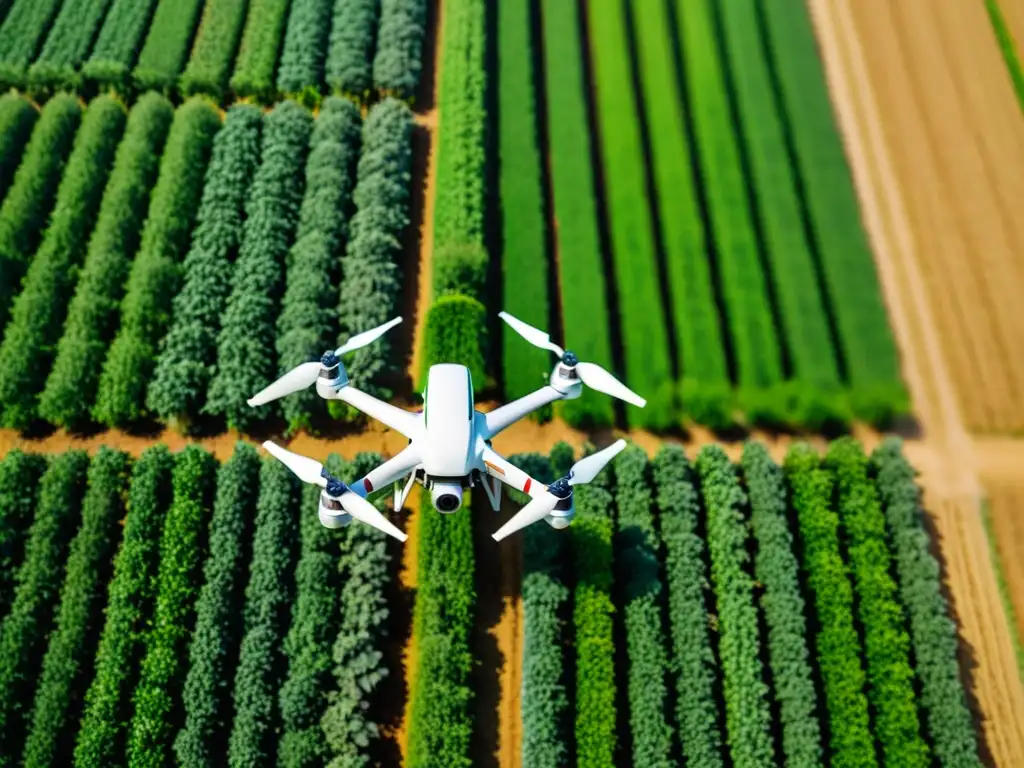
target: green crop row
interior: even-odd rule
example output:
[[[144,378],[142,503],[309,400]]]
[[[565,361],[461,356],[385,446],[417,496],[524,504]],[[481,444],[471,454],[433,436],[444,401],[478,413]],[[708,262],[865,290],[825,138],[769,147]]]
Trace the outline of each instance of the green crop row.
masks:
[[[324,62],[326,57],[331,15],[334,3],[330,0],[293,0],[287,23],[281,57],[277,73],[277,90],[294,98],[302,98],[304,94],[319,96],[319,86],[323,79]]]
[[[228,83],[242,30],[248,0],[210,0],[204,6],[199,28],[188,62],[180,79],[180,88],[185,95],[203,93],[220,100]]]
[[[61,0],[15,0],[3,22],[0,26],[0,89],[5,90],[13,87],[24,88],[28,67],[37,54],[54,17],[61,5]],[[77,4],[82,0],[72,0],[72,5]]]
[[[161,154],[174,114],[171,104],[162,95],[151,93],[144,96],[130,112],[123,138],[118,147],[109,181],[104,191],[94,230],[92,234],[49,375],[39,400],[39,415],[54,424],[68,427],[83,425],[95,398],[102,361],[116,331],[120,305],[129,268],[140,240],[140,233],[150,207],[150,195],[157,178]]]
[[[121,91],[127,90],[130,73],[138,51],[151,19],[157,0],[113,0],[88,59],[82,67],[82,78],[106,88],[112,88]]]
[[[22,159],[22,155],[29,140],[39,115],[39,113],[27,99],[16,93],[8,93],[0,97],[0,202],[5,198]]]
[[[215,368],[218,332],[231,287],[235,259],[243,234],[246,206],[253,177],[258,167],[262,117],[260,110],[252,105],[235,105],[229,110],[223,127],[214,139],[210,164],[205,176],[196,227],[192,235],[190,249],[184,260],[181,290],[173,297],[167,335],[161,341],[152,379],[146,397],[146,406],[165,421],[187,428],[204,407],[207,389]],[[163,286],[165,264],[161,264],[148,285]],[[166,295],[159,302],[166,308]]]
[[[24,557],[26,539],[36,506],[38,494],[38,480],[47,466],[43,457],[36,454],[27,454],[15,448],[0,463],[0,620],[5,615],[12,599],[16,582],[16,576]]]
[[[375,47],[379,10],[379,0],[334,0],[330,37],[325,67],[327,85],[336,93],[350,96],[358,100],[367,101],[372,85],[372,64]]]
[[[224,312],[219,336],[216,372],[211,381],[204,412],[223,417],[231,427],[241,428],[252,422],[257,412],[245,402],[277,377],[275,345],[277,319],[284,280],[284,262],[298,222],[304,182],[301,170],[305,163],[313,120],[309,111],[292,101],[285,101],[265,119],[260,166],[253,179],[239,255],[234,267],[231,292]]]
[[[160,0],[149,24],[146,38],[133,73],[134,84],[143,91],[153,89],[169,92],[174,88],[190,50],[202,0]]]
[[[28,70],[27,80],[30,90],[45,94],[57,89],[74,89],[79,83],[78,69],[88,53],[98,29],[107,11],[111,0],[65,0],[47,33],[41,52]]]
[[[344,252],[352,206],[354,171],[360,143],[360,116],[357,108],[347,100],[330,96],[323,103],[310,140],[310,150],[305,169],[305,192],[295,241],[287,258],[285,290],[277,323],[276,349],[279,369],[282,373],[322,355],[324,351],[337,346],[337,314],[334,308],[341,272],[339,254]],[[324,413],[324,401],[310,387],[282,401],[281,406],[290,430],[307,429]]]
[[[246,21],[230,85],[236,95],[243,98],[249,97],[268,104],[276,96],[274,74],[287,17],[289,0],[249,0]]]
[[[427,15],[427,0],[380,0],[380,23],[377,35],[376,51],[373,62],[373,82],[381,94],[408,101],[412,99],[420,79]]]

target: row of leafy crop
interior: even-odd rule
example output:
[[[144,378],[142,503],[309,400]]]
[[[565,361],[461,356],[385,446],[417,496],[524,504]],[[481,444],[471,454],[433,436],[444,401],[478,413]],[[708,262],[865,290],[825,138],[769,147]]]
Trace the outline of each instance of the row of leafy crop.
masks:
[[[317,102],[328,89],[366,101],[373,91],[407,100],[413,98],[420,78],[427,21],[426,0],[251,0],[26,0],[13,0],[0,28],[0,85],[46,95],[56,90],[100,89],[178,91],[185,96],[202,93],[221,99],[229,94],[270,103],[283,94]]]
[[[261,460],[253,447],[240,443],[233,457],[219,469],[210,453],[191,446],[175,456],[159,445],[133,461],[126,453],[104,447],[91,459],[81,450],[50,458],[13,451],[0,464],[0,530],[5,548],[0,636],[0,719],[4,727],[0,765],[164,765],[174,751],[180,765],[347,765],[364,762],[377,731],[368,699],[386,676],[382,653],[388,612],[383,597],[390,571],[383,536],[364,525],[340,532],[322,528],[314,512],[319,488],[303,496],[299,527],[299,483],[281,463]],[[360,453],[352,464],[331,458],[331,468],[350,479],[380,462],[380,456]]]

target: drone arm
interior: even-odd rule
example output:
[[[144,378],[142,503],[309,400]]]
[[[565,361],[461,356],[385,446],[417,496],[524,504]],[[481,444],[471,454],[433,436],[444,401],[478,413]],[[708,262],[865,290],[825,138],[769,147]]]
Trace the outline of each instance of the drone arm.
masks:
[[[486,473],[496,478],[508,486],[524,493],[533,498],[543,495],[548,487],[544,484],[535,480],[522,470],[512,464],[492,449],[486,448],[483,454],[483,460]]]
[[[347,403],[363,413],[380,422],[389,428],[394,430],[411,440],[416,436],[421,417],[417,414],[398,408],[352,386],[348,385],[338,390],[334,398]]]
[[[564,395],[549,385],[547,385],[535,391],[485,414],[486,421],[487,439],[492,438],[511,425],[533,412],[551,403],[564,398]]]
[[[411,472],[414,472],[422,460],[418,449],[414,442],[394,456],[372,470],[363,477],[355,481],[349,486],[352,491],[360,496],[365,497],[374,491],[382,489]]]

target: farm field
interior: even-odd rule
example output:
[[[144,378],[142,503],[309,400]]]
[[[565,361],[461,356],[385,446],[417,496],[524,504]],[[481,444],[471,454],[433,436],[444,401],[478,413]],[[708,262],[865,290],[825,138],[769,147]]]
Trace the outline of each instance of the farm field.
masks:
[[[0,765],[406,765],[411,766],[1024,764],[1024,671],[1009,616],[1024,617],[1020,524],[1024,454],[1019,312],[1024,230],[1015,217],[1024,118],[1001,47],[1022,21],[1007,0],[875,8],[850,1],[554,0],[537,3],[474,0],[0,1],[0,150]],[[400,314],[402,326],[345,359],[355,385],[414,410],[430,363],[468,365],[481,412],[544,384],[554,362],[495,317],[502,308],[550,333],[552,340],[607,368],[649,400],[642,411],[591,391],[508,428],[493,446],[546,484],[620,435],[633,445],[577,496],[577,521],[564,533],[537,524],[496,547],[490,536],[525,500],[511,492],[498,514],[476,493],[458,516],[440,516],[418,491],[392,519],[410,535],[403,546],[362,525],[331,532],[312,515],[317,496],[255,447],[269,437],[353,477],[406,447],[405,437],[308,391],[253,410],[244,401],[286,370]]]

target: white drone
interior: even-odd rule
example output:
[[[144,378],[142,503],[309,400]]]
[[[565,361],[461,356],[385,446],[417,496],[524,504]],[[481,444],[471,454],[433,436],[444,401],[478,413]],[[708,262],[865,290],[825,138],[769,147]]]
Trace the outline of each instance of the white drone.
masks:
[[[317,393],[325,399],[341,400],[405,436],[410,445],[350,486],[329,474],[320,462],[291,452],[268,440],[262,445],[306,483],[322,486],[318,519],[328,528],[346,527],[353,518],[373,526],[404,542],[407,538],[365,496],[394,482],[394,509],[401,510],[415,480],[429,490],[434,508],[448,515],[462,507],[463,489],[481,485],[495,511],[500,508],[502,482],[528,495],[532,499],[492,536],[497,541],[544,518],[555,529],[567,528],[574,515],[573,486],[590,482],[625,446],[623,439],[578,461],[567,475],[546,486],[511,464],[491,448],[491,438],[535,410],[559,400],[579,398],[584,385],[643,408],[646,402],[601,367],[584,361],[550,341],[549,335],[503,312],[498,315],[530,344],[555,352],[560,358],[546,386],[487,413],[475,412],[470,372],[464,365],[436,364],[428,372],[422,412],[412,413],[382,401],[351,386],[340,356],[370,344],[401,321],[401,317],[351,338],[340,348],[325,353],[319,362],[302,363],[247,401],[253,408],[316,384]],[[399,482],[408,475],[403,488]]]

